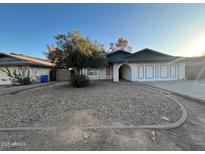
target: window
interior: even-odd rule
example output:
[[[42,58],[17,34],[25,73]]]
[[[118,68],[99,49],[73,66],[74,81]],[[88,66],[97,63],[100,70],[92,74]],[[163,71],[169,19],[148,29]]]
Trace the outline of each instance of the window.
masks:
[[[138,79],[144,79],[144,66],[138,66]]]
[[[110,76],[110,67],[108,65],[106,68],[106,75],[109,76]]]
[[[160,65],[160,78],[168,78],[169,74],[168,73],[170,72],[168,71],[169,69],[168,65]]]
[[[170,77],[172,78],[176,78],[176,65],[171,65],[170,68]]]
[[[145,71],[146,79],[153,79],[154,77],[154,66],[152,65],[149,65],[145,66]]]
[[[88,75],[93,76],[97,75],[97,74],[96,70],[88,70]]]

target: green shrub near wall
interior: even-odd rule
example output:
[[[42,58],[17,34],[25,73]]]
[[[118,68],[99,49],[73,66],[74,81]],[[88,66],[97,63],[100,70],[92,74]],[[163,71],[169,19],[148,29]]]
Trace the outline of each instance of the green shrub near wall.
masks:
[[[74,87],[78,88],[82,87],[86,87],[89,86],[90,82],[89,78],[87,76],[83,75],[76,75],[78,76],[74,76],[71,80],[71,85]]]

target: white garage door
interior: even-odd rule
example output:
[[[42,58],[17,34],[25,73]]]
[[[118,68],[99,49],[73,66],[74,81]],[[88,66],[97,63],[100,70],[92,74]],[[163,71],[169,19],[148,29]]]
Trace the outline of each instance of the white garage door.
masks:
[[[169,69],[168,65],[161,65],[160,68],[160,78],[164,79],[162,78],[168,78],[169,76]]]
[[[170,68],[170,78],[176,78],[176,65],[171,65]]]
[[[138,79],[144,79],[144,66],[138,66]]]
[[[138,65],[137,69],[138,71],[137,79],[140,80],[144,81],[159,80],[173,80],[177,78],[177,65],[175,64],[170,64],[172,65],[166,64],[146,64],[144,65]]]
[[[152,65],[148,65],[146,66],[145,67],[145,75],[146,79],[154,79],[154,66]]]

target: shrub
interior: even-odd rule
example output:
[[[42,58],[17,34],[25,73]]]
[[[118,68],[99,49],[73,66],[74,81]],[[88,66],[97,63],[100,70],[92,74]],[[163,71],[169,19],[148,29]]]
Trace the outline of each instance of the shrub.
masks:
[[[15,68],[12,70],[7,67],[5,70],[1,69],[2,72],[6,73],[9,78],[9,81],[10,79],[12,85],[16,86],[17,85],[27,85],[32,83],[32,79],[30,77],[30,72],[28,68],[26,67],[18,67],[17,69]]]
[[[76,76],[71,79],[71,83],[73,87],[77,87],[77,88],[89,86],[90,81],[88,77],[84,75],[79,75],[77,76]]]
[[[31,78],[29,77],[25,77],[23,78],[19,78],[18,82],[19,82],[20,85],[27,85],[32,84]]]

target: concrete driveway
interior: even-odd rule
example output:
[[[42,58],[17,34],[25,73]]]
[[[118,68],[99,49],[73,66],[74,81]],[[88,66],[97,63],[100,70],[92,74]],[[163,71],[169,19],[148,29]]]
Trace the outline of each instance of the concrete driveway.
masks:
[[[176,93],[193,98],[199,100],[205,101],[205,81],[154,81],[150,82],[145,82],[145,83],[150,85],[153,86]]]

